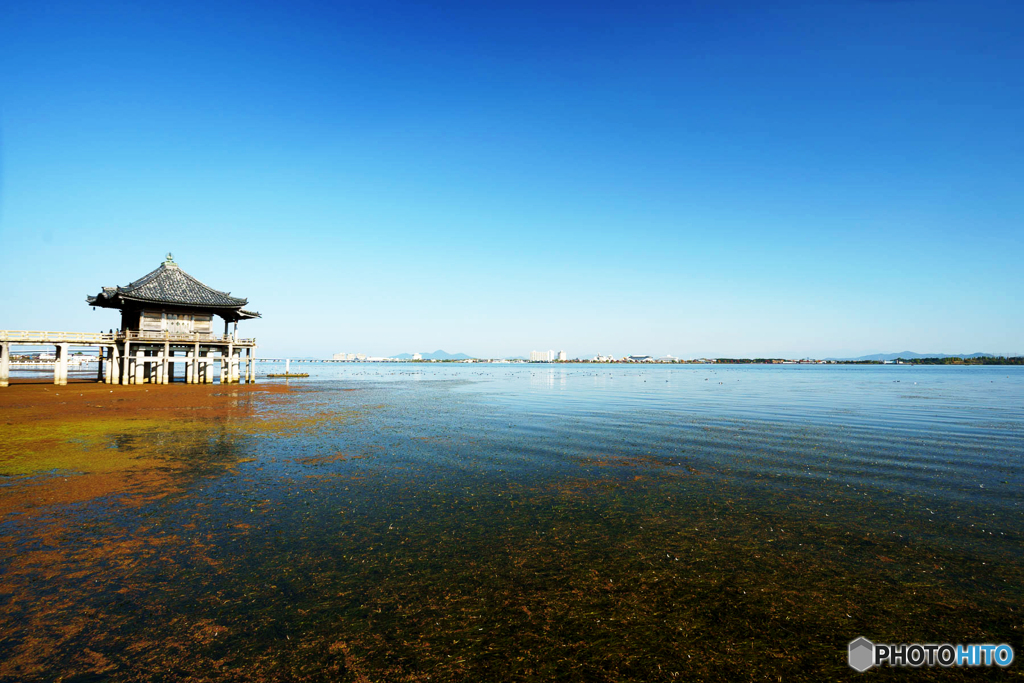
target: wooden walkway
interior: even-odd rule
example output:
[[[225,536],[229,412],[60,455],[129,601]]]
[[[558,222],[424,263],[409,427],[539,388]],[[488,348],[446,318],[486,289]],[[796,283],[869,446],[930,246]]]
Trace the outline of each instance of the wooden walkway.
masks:
[[[0,387],[9,386],[12,346],[55,346],[54,384],[67,385],[69,347],[96,347],[98,360],[97,381],[113,384],[169,383],[174,375],[174,363],[183,363],[186,369],[185,378],[186,383],[213,383],[215,366],[219,364],[219,379],[221,383],[237,383],[242,381],[242,366],[244,366],[244,381],[255,382],[255,339],[199,333],[142,332],[132,331],[101,333],[46,331],[0,330]]]

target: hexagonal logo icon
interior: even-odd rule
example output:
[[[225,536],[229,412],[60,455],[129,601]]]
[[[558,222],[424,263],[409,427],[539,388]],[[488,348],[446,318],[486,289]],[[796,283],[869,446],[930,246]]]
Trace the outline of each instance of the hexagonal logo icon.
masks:
[[[848,650],[848,662],[851,668],[859,672],[865,671],[874,665],[874,644],[870,641],[863,637],[860,637],[849,643]]]

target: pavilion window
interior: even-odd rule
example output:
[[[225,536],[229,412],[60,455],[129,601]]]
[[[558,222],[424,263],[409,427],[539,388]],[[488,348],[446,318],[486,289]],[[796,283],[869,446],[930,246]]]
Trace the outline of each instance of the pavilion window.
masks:
[[[208,314],[196,314],[193,317],[194,332],[209,334],[213,332],[213,316]]]
[[[158,332],[163,331],[164,327],[163,320],[163,315],[161,311],[148,310],[144,310],[141,319],[141,323],[140,327],[142,331],[147,331]]]

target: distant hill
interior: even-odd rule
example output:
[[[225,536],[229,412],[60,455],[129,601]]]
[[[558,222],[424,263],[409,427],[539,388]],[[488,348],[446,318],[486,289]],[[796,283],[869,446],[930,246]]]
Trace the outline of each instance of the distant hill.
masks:
[[[450,354],[441,349],[434,352],[426,352],[421,354],[424,360],[460,360],[471,359],[473,357],[463,353]],[[406,353],[395,355],[395,358],[406,360],[411,360],[414,354]]]
[[[986,353],[960,354],[918,353],[910,351],[885,354],[874,354],[853,358],[829,358],[825,360],[881,361],[894,360],[901,358],[908,360],[922,358],[966,358],[989,357],[1001,355],[1001,354]]]

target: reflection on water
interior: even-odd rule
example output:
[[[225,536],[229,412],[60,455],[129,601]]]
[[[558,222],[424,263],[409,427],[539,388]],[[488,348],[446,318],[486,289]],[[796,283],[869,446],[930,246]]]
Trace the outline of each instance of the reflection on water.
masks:
[[[21,447],[56,475],[11,472],[0,493],[9,502],[55,478],[89,478],[87,462],[99,452],[113,452],[135,497],[106,489],[51,503],[37,496],[2,518],[0,538],[0,680],[139,680],[580,680],[785,679],[820,680],[846,674],[845,644],[860,634],[881,642],[1020,642],[1021,633],[1024,376],[1017,368],[834,368],[551,366],[308,366],[313,377],[286,395],[251,393],[226,413],[97,428],[86,441],[18,433]],[[943,681],[972,675],[970,670],[919,671]],[[64,449],[61,461],[39,444]]]

